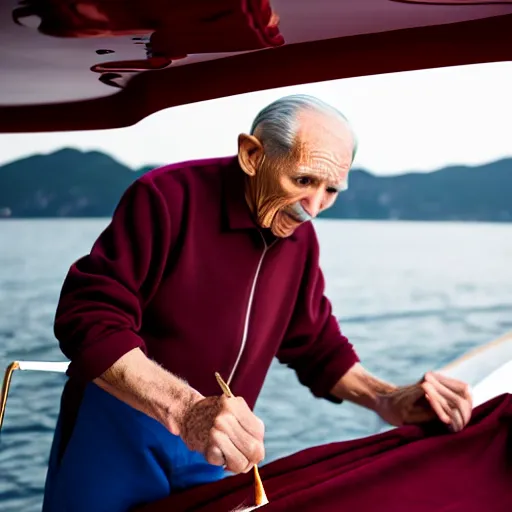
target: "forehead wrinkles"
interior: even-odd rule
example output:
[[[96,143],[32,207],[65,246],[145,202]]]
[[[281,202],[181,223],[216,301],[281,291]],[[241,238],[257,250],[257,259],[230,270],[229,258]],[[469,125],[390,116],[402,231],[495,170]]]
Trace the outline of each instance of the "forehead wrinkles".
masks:
[[[344,184],[347,178],[349,166],[343,163],[343,160],[332,153],[325,151],[317,151],[309,149],[306,143],[302,143],[296,169],[297,174],[302,175],[314,176],[320,180],[329,182],[330,184],[338,186]]]
[[[321,179],[330,181],[337,184],[344,183],[351,165],[354,141],[349,126],[339,119],[329,115],[305,110],[298,117],[299,126],[293,151],[295,159],[301,172],[313,173]]]
[[[343,184],[344,180],[344,176],[341,172],[337,172],[331,168],[331,169],[314,166],[313,167],[307,166],[300,166],[297,171],[297,176],[302,176],[300,175],[316,178],[321,181],[327,182],[333,185],[339,185]]]

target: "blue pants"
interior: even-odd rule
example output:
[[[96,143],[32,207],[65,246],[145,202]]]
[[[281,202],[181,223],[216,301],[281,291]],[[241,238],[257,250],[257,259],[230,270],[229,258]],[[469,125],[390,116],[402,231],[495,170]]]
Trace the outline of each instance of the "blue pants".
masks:
[[[52,448],[46,482],[43,512],[127,512],[134,506],[160,499],[177,490],[218,480],[226,476],[223,468],[209,464],[201,454],[189,450],[179,437],[172,434],[160,423],[114,397],[94,384],[89,384],[85,391],[73,432],[60,463],[57,459],[60,436],[60,417],[58,421]]]

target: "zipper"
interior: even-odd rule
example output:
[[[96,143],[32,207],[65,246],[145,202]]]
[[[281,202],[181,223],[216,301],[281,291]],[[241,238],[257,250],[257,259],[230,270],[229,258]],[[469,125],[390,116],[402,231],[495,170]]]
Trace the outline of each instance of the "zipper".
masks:
[[[227,384],[230,385],[238,367],[247,341],[252,305],[254,297],[256,286],[261,269],[263,261],[267,252],[275,242],[274,240],[270,245],[268,245],[262,233],[258,231],[262,239],[264,246],[264,248],[259,260],[253,280],[249,298],[246,311],[243,331],[241,343],[237,358],[228,379]]]

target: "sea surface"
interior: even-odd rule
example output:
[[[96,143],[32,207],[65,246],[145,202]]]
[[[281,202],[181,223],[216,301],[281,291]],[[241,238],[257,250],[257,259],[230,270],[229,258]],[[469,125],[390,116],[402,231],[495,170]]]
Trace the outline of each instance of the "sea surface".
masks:
[[[381,377],[400,384],[418,380],[426,370],[438,368],[472,348],[512,330],[512,224],[376,222],[323,220],[316,222],[328,295],[344,332],[355,345],[366,367]],[[70,264],[89,250],[94,240],[107,223],[107,219],[83,220],[66,219],[62,220],[8,220],[0,222],[0,366],[4,369],[11,360],[64,360],[52,333],[52,322],[61,285]],[[0,511],[5,512],[40,512],[46,468],[64,377],[58,374],[18,372],[14,375],[4,426],[0,439]],[[336,405],[315,399],[299,383],[291,370],[276,364],[271,369],[255,411],[266,423],[266,462],[314,445],[364,436],[373,433],[379,425],[374,414],[350,404]]]

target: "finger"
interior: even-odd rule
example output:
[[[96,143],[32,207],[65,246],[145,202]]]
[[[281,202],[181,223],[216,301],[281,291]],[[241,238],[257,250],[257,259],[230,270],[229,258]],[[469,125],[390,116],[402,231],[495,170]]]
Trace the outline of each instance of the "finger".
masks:
[[[254,414],[247,404],[244,399],[240,397],[238,397],[226,404],[228,408],[234,415],[240,424],[250,436],[263,441],[264,437],[265,429],[263,421]]]
[[[471,419],[473,409],[472,400],[468,400],[464,402],[462,413],[464,421],[464,425],[467,425]]]
[[[226,461],[223,453],[219,447],[215,445],[212,445],[207,448],[205,456],[208,462],[213,465],[220,466],[224,466],[226,463]]]
[[[433,385],[436,389],[446,400],[450,409],[459,411],[460,417],[455,418],[457,422],[461,422],[463,427],[468,423],[471,416],[472,404],[471,399],[460,395],[456,393],[439,380],[434,375],[428,375],[426,381]]]
[[[234,445],[247,459],[251,464],[259,464],[264,458],[265,454],[263,442],[249,434],[242,426],[234,415],[230,413],[221,413],[216,417],[214,424],[214,428],[226,434]]]
[[[431,377],[433,377],[447,387],[452,391],[457,394],[466,398],[471,398],[470,390],[468,384],[458,380],[448,377],[437,372],[430,372],[425,375],[427,380]]]
[[[460,431],[464,428],[465,424],[461,411],[457,409],[453,409],[452,412],[452,416],[453,420],[452,424],[454,432],[458,432]]]
[[[452,423],[452,419],[449,413],[449,408],[445,400],[436,390],[432,384],[428,382],[424,382],[422,386],[425,392],[425,395],[429,402],[432,408],[443,423],[450,424]]]
[[[217,461],[217,465],[226,465],[226,469],[235,473],[245,473],[251,470],[253,466],[248,460],[235,446],[225,433],[212,428],[211,441],[206,451],[206,457],[207,461],[213,464]],[[223,456],[222,464],[219,464],[219,451]]]
[[[426,376],[426,381],[435,387],[438,392],[443,396],[450,406],[454,407],[458,407],[462,403],[464,399],[461,395],[455,392],[448,386],[435,377],[432,373]]]
[[[465,425],[461,411],[455,407],[451,407],[445,397],[440,393],[437,390],[431,383],[425,382],[424,384],[429,401],[441,420],[449,425],[454,432],[459,432]]]

